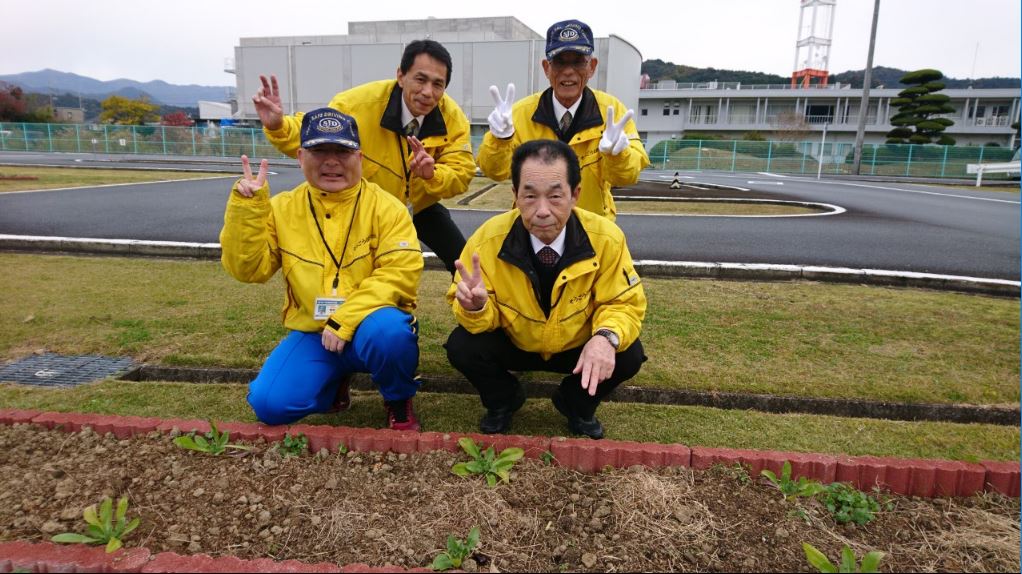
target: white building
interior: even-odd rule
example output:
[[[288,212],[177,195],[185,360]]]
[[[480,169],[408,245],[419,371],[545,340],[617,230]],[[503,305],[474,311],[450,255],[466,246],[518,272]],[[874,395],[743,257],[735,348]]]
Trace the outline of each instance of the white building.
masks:
[[[486,118],[494,106],[489,90],[492,84],[504,88],[508,82],[515,84],[518,98],[550,87],[539,64],[544,57],[545,34],[534,31],[513,17],[350,22],[347,35],[329,36],[242,38],[235,50],[234,62],[228,64],[228,71],[236,73],[239,110],[236,117],[251,120],[258,119],[250,97],[261,87],[259,76],[274,74],[278,77],[285,112],[305,111],[326,105],[338,92],[369,81],[394,78],[405,45],[412,40],[428,38],[441,42],[452,55],[453,71],[447,93],[461,106],[472,124],[472,135],[481,136],[487,128]],[[614,94],[629,107],[636,108],[639,101],[639,80],[642,58],[638,50],[625,39],[612,35],[595,39],[595,55],[600,63],[590,86]]]
[[[638,128],[648,148],[663,140],[680,139],[687,133],[710,134],[725,139],[742,139],[747,132],[757,132],[768,139],[775,139],[785,131],[807,132],[809,139],[817,139],[826,124],[828,142],[854,142],[858,121],[862,89],[836,84],[822,87],[794,88],[788,85],[744,85],[737,83],[678,84],[672,81],[661,81],[641,90],[639,107],[636,111]],[[1019,89],[946,89],[941,92],[951,98],[950,104],[956,112],[944,116],[956,122],[944,132],[956,139],[956,145],[983,145],[991,142],[1006,147],[1013,144],[1016,131],[1010,127],[1020,116]],[[888,121],[898,110],[890,104],[901,89],[873,88],[870,92],[865,128],[865,143],[883,143],[887,132],[894,128]]]

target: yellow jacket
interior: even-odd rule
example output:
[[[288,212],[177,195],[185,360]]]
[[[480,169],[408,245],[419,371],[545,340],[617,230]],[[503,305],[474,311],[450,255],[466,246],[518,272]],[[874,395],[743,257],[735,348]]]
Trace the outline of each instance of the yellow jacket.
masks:
[[[411,156],[403,132],[401,120],[401,90],[395,80],[382,80],[364,84],[336,94],[328,106],[355,118],[359,131],[363,156],[363,177],[381,187],[407,205],[410,201],[415,214],[438,201],[464,193],[475,173],[475,165],[471,150],[469,122],[457,103],[445,93],[433,111],[425,116],[418,135],[427,153],[435,159],[435,175],[428,180],[410,176],[407,167]],[[299,112],[292,116],[285,116],[283,126],[277,130],[263,129],[269,142],[284,154],[294,157],[300,144],[300,132],[303,113]]]
[[[576,207],[567,223],[563,268],[554,283],[549,316],[545,316],[536,295],[539,285],[530,260],[531,244],[517,209],[496,216],[483,223],[468,240],[460,258],[468,270],[472,268],[472,254],[479,253],[484,283],[490,295],[483,309],[475,313],[467,312],[455,298],[456,287],[461,278],[457,273],[447,295],[458,323],[473,334],[503,329],[518,349],[541,354],[546,360],[553,354],[584,345],[599,328],[610,328],[620,337],[619,351],[625,350],[638,338],[646,307],[644,291],[628,250],[624,234],[614,223]]]
[[[629,145],[616,156],[599,153],[599,145],[606,123],[605,113],[609,105],[614,106],[616,116],[620,117],[627,109],[621,101],[606,92],[586,88],[571,127],[573,134],[569,140],[561,140],[569,144],[578,156],[581,168],[581,194],[576,206],[604,216],[613,221],[617,215],[610,187],[632,185],[638,180],[639,174],[650,163],[633,121],[629,120],[625,127],[625,132],[630,140]],[[478,163],[482,171],[488,178],[499,182],[511,177],[511,161],[514,150],[524,142],[537,139],[559,139],[558,127],[559,119],[553,117],[553,89],[549,88],[543,92],[530,95],[516,102],[511,110],[515,131],[512,137],[505,139],[496,138],[488,130],[478,151]]]
[[[267,183],[250,199],[232,191],[226,207],[224,226],[220,235],[223,267],[235,278],[242,282],[263,283],[282,267],[286,289],[282,312],[285,328],[306,332],[321,332],[325,321],[314,319],[313,305],[317,297],[330,296],[337,267],[325,246],[323,236],[335,256],[342,260],[337,294],[347,300],[326,322],[326,327],[348,342],[363,319],[380,308],[394,306],[408,312],[414,311],[423,263],[419,242],[406,208],[376,185],[362,179],[358,185],[334,194],[325,194],[306,183],[270,198]],[[317,222],[322,229],[323,238],[317,228]]]

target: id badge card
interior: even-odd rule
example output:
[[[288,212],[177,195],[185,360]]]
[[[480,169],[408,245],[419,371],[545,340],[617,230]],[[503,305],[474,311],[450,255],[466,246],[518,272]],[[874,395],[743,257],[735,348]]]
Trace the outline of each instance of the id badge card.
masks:
[[[345,302],[345,298],[333,296],[334,297],[319,297],[315,300],[314,311],[314,320],[325,320],[334,314],[341,305]]]

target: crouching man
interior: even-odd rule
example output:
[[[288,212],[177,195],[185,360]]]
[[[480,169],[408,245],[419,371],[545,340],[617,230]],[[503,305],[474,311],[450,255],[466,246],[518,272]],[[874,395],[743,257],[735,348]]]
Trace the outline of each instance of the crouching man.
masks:
[[[509,430],[514,413],[526,402],[520,382],[510,371],[548,371],[566,374],[552,398],[554,407],[566,417],[570,432],[598,439],[605,433],[595,414],[598,404],[623,382],[635,376],[645,358],[639,336],[647,302],[621,230],[608,219],[576,207],[580,191],[580,168],[577,156],[567,144],[554,140],[533,140],[519,146],[512,157],[511,172],[516,209],[489,219],[472,235],[456,265],[458,272],[447,296],[459,324],[445,343],[449,360],[477,389],[486,412],[479,424],[483,433],[504,433]]]
[[[266,160],[262,160],[257,177],[253,177],[247,157],[242,156],[244,177],[235,184],[227,204],[221,237],[223,265],[232,276],[243,282],[266,282],[281,268],[285,287],[283,323],[291,331],[272,352],[250,387],[247,399],[260,421],[269,424],[288,424],[310,414],[340,411],[350,404],[348,383],[353,372],[369,372],[384,399],[390,429],[420,430],[412,403],[419,382],[414,378],[418,362],[417,327],[413,314],[424,259],[408,210],[390,194],[362,178],[361,145],[355,120],[329,107],[306,113],[302,119],[298,160],[306,181],[295,188],[270,198]]]

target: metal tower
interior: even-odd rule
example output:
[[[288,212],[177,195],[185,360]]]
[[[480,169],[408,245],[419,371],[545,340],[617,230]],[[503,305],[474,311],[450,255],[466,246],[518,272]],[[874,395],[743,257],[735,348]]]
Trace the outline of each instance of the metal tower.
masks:
[[[816,80],[815,84],[826,86],[828,81],[829,52],[833,31],[836,0],[800,0],[801,5],[796,53],[791,86],[809,87]]]

